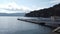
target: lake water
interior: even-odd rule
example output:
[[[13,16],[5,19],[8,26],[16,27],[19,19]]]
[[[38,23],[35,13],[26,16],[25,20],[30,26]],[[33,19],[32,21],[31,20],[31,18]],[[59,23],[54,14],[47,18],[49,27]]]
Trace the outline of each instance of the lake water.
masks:
[[[18,17],[10,17],[4,16],[0,16],[0,34],[50,34],[52,30],[50,29],[52,28],[50,28],[36,24],[31,23],[22,21],[17,20]]]

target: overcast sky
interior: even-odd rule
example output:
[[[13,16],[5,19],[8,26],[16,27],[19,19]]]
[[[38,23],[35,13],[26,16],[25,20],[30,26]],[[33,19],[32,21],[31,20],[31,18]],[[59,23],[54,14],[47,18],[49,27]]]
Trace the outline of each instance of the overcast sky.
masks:
[[[60,0],[0,0],[0,13],[16,13],[20,12],[21,13],[26,12],[26,13],[32,10],[37,10],[50,7],[56,4],[60,3]]]

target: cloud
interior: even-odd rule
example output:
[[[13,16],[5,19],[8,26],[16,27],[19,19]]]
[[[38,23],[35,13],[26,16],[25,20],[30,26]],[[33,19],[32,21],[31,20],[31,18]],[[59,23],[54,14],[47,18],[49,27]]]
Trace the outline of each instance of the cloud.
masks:
[[[60,0],[53,0],[49,2],[51,3],[55,3],[56,4],[60,3]]]
[[[44,8],[42,7],[38,7],[34,5],[33,4],[32,8],[26,6],[20,5],[19,5],[15,2],[10,2],[12,3],[4,4],[0,4],[0,9],[4,9],[2,10],[0,10],[0,13],[4,13],[2,12],[7,13],[20,13],[18,12],[22,13],[25,12],[23,13],[27,13],[34,10],[38,10]]]
[[[12,11],[16,12],[20,12],[18,11],[22,12],[26,12],[31,10],[33,10],[29,8],[29,7],[17,5],[15,2],[11,2],[13,3],[4,4],[0,4],[0,9],[3,9],[7,12],[12,12],[10,11],[14,12]],[[9,11],[6,11],[7,10]],[[3,11],[2,10],[2,12],[3,12]]]
[[[0,11],[0,13],[19,13],[20,12],[21,13],[23,12],[27,13],[33,10],[37,10],[41,9],[46,8],[46,6],[42,7],[39,7],[35,5],[33,5],[30,7],[28,7],[23,5],[19,5],[15,2],[18,0],[10,0],[10,2],[2,4],[0,4],[0,9],[3,9],[1,10]]]

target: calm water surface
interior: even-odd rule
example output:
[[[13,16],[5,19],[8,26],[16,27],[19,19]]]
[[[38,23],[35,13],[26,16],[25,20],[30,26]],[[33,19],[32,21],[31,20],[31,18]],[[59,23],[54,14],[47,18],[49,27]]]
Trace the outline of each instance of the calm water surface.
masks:
[[[3,16],[5,17],[1,16],[0,17],[0,34],[50,34],[51,33],[51,29],[47,27],[45,27],[40,25],[27,22],[17,20],[18,17],[11,17]]]

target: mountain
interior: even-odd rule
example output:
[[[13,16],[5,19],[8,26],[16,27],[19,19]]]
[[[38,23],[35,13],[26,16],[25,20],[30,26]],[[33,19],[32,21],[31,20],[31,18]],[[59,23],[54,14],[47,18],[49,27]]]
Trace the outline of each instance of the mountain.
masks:
[[[26,13],[25,16],[30,17],[47,17],[56,16],[60,16],[60,3],[53,6],[54,7],[46,8],[38,10],[31,11],[30,13]]]
[[[26,14],[24,13],[9,13],[11,14],[5,13],[0,13],[0,16],[24,16]]]

